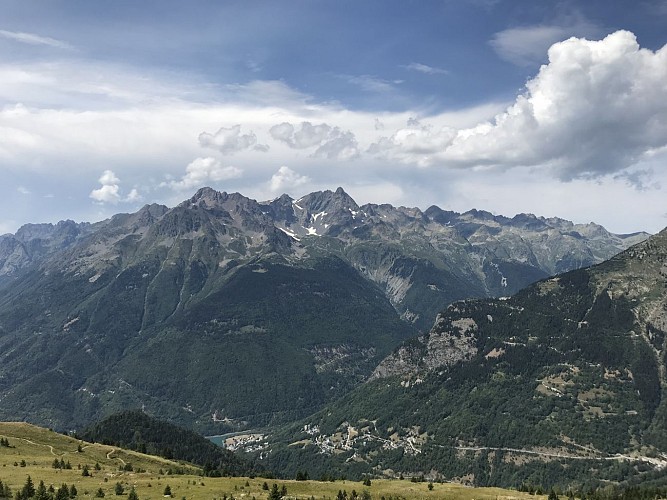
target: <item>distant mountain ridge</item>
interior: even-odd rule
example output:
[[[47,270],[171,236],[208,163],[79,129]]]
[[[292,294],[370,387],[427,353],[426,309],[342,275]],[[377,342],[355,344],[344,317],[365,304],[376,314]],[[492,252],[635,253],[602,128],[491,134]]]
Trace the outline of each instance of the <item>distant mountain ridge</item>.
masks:
[[[287,195],[261,203],[243,196],[204,188],[174,208],[148,204],[134,214],[120,214],[96,224],[67,222],[23,226],[15,235],[0,236],[0,418],[23,419],[52,427],[81,426],[120,410],[144,406],[157,416],[210,433],[292,420],[309,414],[367,379],[379,362],[404,340],[430,328],[437,313],[448,304],[467,297],[506,296],[554,272],[601,261],[647,236],[643,233],[627,236],[613,235],[597,225],[576,225],[562,220],[523,215],[511,219],[473,210],[462,215],[432,207],[427,210],[371,204],[360,206],[341,189],[312,193],[295,201]]]
[[[289,260],[331,253],[346,261],[367,278],[379,285],[402,317],[426,331],[443,305],[462,298],[511,295],[535,280],[564,271],[598,263],[647,238],[649,234],[641,232],[625,235],[612,234],[597,224],[576,224],[562,219],[520,214],[510,218],[475,209],[461,214],[432,206],[423,212],[419,209],[372,204],[360,206],[343,190],[315,192],[296,200],[286,195],[261,204],[237,193],[230,194],[203,187],[190,199],[171,209],[160,205],[147,205],[135,214],[120,214],[106,221],[94,224],[65,221],[55,224],[29,224],[19,229],[15,235],[0,236],[0,285],[27,268],[64,251],[95,240],[95,236],[103,232],[113,254],[105,254],[106,247],[99,242],[89,249],[88,261],[116,258],[114,245],[125,237],[140,238],[144,246],[161,238],[184,238],[193,240],[208,230],[216,233],[216,244],[225,246],[230,260],[248,259],[274,252]],[[193,214],[196,208],[210,214],[206,222]],[[236,239],[241,233],[246,239]]]

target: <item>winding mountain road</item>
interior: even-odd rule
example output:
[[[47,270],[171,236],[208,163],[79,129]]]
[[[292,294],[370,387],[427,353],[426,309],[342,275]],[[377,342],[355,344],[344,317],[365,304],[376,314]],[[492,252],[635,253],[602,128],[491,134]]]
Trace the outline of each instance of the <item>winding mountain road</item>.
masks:
[[[458,450],[469,451],[500,451],[543,456],[553,458],[560,458],[574,460],[600,460],[637,461],[649,463],[653,465],[658,469],[662,469],[667,468],[667,457],[660,458],[643,456],[632,456],[619,454],[603,456],[586,456],[572,455],[564,453],[543,452],[532,450],[512,448],[486,447],[462,446],[453,447]],[[448,448],[447,446],[441,445],[435,445],[442,448]]]
[[[114,448],[112,450],[107,453],[106,458],[110,460],[113,459],[120,461],[123,465],[126,465],[126,463],[122,458],[118,457],[112,457],[112,454],[118,451],[118,449]]]

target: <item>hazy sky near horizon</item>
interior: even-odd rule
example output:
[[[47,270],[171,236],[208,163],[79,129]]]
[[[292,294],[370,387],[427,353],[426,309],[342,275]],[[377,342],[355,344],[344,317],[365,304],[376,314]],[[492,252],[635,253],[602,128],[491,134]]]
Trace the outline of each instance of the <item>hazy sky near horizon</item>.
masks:
[[[340,0],[172,1],[2,0],[0,27],[0,235],[29,222],[95,221],[154,202],[173,206],[204,186],[265,200],[287,193],[297,198],[309,192],[342,186],[360,204],[372,202],[428,208],[431,204],[460,212],[475,208],[509,216],[522,212],[602,224],[613,232],[658,231],[667,225],[667,1],[397,0]]]

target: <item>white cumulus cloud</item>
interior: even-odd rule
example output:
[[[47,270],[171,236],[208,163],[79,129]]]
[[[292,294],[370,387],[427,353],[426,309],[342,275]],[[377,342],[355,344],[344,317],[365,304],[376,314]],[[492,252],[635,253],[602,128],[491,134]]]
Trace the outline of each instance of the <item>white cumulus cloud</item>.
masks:
[[[435,155],[445,150],[456,136],[457,131],[449,127],[435,127],[431,125],[423,125],[417,120],[412,118],[407,121],[406,127],[398,130],[390,137],[383,137],[368,147],[368,153],[390,160],[395,160],[407,163],[415,163],[421,166],[427,166],[431,164]]]
[[[89,196],[97,202],[115,204],[121,201],[119,179],[112,170],[105,170],[102,175],[98,180],[101,185],[100,188],[92,190]]]
[[[222,127],[214,134],[204,132],[199,135],[198,139],[200,146],[215,149],[224,154],[232,154],[241,151],[251,149],[264,152],[268,150],[268,145],[257,144],[257,138],[254,132],[250,132],[246,134],[241,134],[241,125],[238,124],[228,128]]]
[[[352,132],[343,130],[338,127],[333,127],[325,123],[314,125],[310,122],[305,121],[296,126],[288,122],[284,122],[273,126],[269,130],[271,137],[286,144],[292,149],[305,149],[317,146],[312,156],[329,159],[349,160],[359,156],[359,149],[356,137]]]
[[[667,45],[656,52],[640,48],[633,33],[618,31],[599,41],[574,38],[555,44],[549,49],[549,63],[542,66],[537,76],[526,84],[526,89],[506,111],[497,115],[494,120],[459,130],[408,127],[378,141],[370,148],[372,152],[415,163],[453,167],[494,167],[503,169],[522,166],[546,168],[554,176],[562,180],[578,178],[592,178],[615,173],[632,166],[655,150],[667,146]]]
[[[212,157],[200,157],[191,162],[186,168],[186,173],[179,181],[172,181],[162,184],[177,190],[190,190],[205,186],[208,184],[236,178],[241,177],[244,171],[234,166],[224,166],[216,159]]]
[[[277,193],[286,192],[297,187],[305,184],[311,180],[307,177],[299,174],[293,170],[286,166],[281,166],[275,174],[271,178],[269,187],[272,192]]]
[[[126,195],[125,201],[130,202],[137,202],[142,201],[143,197],[140,195],[139,191],[135,188],[133,188],[127,196]]]

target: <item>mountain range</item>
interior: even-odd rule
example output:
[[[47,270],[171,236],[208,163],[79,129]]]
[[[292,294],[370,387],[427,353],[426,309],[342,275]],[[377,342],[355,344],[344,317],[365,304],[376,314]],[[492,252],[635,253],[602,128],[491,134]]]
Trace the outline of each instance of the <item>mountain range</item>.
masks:
[[[79,427],[123,409],[144,408],[163,418],[209,433],[295,421],[346,394],[369,378],[394,374],[396,368],[385,358],[406,339],[422,344],[438,313],[449,304],[469,297],[506,297],[547,276],[600,262],[647,238],[647,234],[616,235],[595,224],[579,225],[560,219],[522,214],[509,218],[475,210],[460,214],[433,206],[425,210],[374,204],[359,205],[342,190],[315,192],[296,200],[284,195],[267,203],[204,188],[178,206],[147,205],[134,214],[120,214],[99,223],[30,224],[0,238],[0,418],[25,420],[57,428]]]

